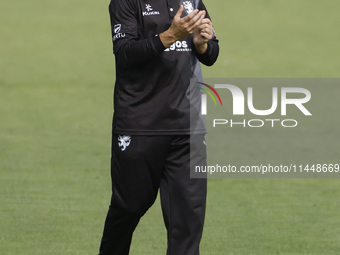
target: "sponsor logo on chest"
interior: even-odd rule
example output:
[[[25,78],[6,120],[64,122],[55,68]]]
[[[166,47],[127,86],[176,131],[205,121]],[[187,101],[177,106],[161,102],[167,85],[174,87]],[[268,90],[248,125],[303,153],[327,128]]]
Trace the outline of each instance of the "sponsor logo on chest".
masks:
[[[177,41],[174,43],[167,49],[164,51],[192,51],[192,50],[188,45],[187,41]]]
[[[153,9],[153,7],[149,4],[145,4],[145,11],[142,12],[142,15],[145,16],[153,16],[160,15],[160,12]]]

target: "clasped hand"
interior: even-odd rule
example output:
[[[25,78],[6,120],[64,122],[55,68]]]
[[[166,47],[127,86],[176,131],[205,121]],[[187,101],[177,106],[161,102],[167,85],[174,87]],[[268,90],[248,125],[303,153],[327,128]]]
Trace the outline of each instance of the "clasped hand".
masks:
[[[179,40],[186,39],[189,35],[194,34],[193,41],[195,46],[198,53],[203,54],[207,48],[207,42],[213,38],[214,31],[211,20],[204,17],[207,15],[205,10],[200,11],[196,9],[185,17],[181,18],[181,17],[185,8],[181,5],[173,20],[173,21],[169,29],[160,35],[160,39],[166,48],[170,47],[171,44]]]

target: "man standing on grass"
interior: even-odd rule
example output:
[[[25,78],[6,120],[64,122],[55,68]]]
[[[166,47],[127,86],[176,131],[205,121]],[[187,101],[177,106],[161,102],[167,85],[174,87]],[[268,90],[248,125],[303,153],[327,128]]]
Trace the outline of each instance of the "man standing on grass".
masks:
[[[200,101],[201,95],[197,84],[202,81],[200,62],[209,66],[215,63],[218,56],[219,48],[209,16],[201,0],[112,0],[109,7],[116,64],[116,80],[114,98],[114,109],[111,164],[112,192],[111,202],[107,216],[100,248],[100,255],[128,255],[133,233],[140,219],[155,201],[159,189],[164,220],[167,230],[168,244],[167,255],[198,255],[204,220],[206,201],[206,179],[198,179],[190,178],[190,165],[206,166],[206,151],[204,137],[206,131],[205,122],[200,113]]]

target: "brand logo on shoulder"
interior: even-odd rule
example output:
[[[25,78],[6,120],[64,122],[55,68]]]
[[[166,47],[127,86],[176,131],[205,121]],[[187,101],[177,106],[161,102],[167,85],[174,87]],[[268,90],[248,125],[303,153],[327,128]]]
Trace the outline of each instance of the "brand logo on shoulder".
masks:
[[[115,26],[114,24],[113,30],[114,34],[113,37],[113,41],[117,41],[115,40],[126,37],[126,34],[125,33],[121,33],[121,31],[122,25],[120,24],[116,24]]]
[[[118,146],[122,149],[120,150],[125,151],[128,146],[130,145],[131,141],[131,136],[123,135],[119,135],[118,140]]]
[[[147,11],[143,11],[142,14],[144,16],[153,16],[160,15],[160,12],[158,11],[154,11],[151,5],[150,4],[146,4],[145,6],[145,10]]]

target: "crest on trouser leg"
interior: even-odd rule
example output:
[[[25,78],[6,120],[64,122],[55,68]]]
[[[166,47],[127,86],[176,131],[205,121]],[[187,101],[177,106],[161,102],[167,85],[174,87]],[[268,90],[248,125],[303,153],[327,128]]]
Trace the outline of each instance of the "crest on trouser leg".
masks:
[[[118,140],[118,146],[122,149],[120,150],[125,151],[128,146],[130,145],[131,141],[131,136],[123,135],[119,135]]]

